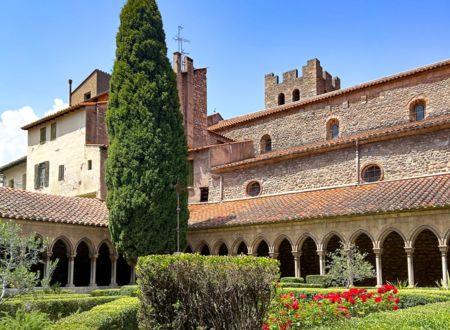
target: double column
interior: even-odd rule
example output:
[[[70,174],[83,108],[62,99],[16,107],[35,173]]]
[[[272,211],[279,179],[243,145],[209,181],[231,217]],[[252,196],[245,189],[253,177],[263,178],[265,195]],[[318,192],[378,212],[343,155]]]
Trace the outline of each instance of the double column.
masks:
[[[90,260],[91,264],[90,271],[90,282],[89,286],[91,287],[95,287],[97,286],[96,281],[96,267],[98,255],[99,254],[95,253],[90,255]]]
[[[444,245],[445,246],[439,246],[439,249],[441,253],[442,271],[442,277],[444,286],[447,288],[449,287],[449,281],[448,283],[449,278],[448,277],[449,275],[447,254],[448,252],[448,246]]]
[[[74,287],[74,263],[76,255],[74,254],[69,254],[67,255],[68,259],[68,277],[66,287]]]

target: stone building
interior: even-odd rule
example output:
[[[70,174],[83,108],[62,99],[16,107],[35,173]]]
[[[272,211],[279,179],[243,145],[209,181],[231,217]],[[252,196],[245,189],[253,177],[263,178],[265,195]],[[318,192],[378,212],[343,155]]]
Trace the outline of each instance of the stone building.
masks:
[[[450,239],[450,61],[445,61],[342,89],[339,78],[333,77],[323,69],[317,59],[308,60],[299,78],[297,70],[285,72],[282,83],[274,74],[265,75],[265,108],[261,111],[225,120],[217,112],[208,116],[206,97],[206,69],[195,69],[192,60],[175,53],[174,64],[189,151],[190,172],[188,192],[190,213],[187,252],[224,255],[247,254],[280,259],[282,276],[301,276],[326,273],[327,255],[342,244],[347,248],[354,244],[366,252],[377,273],[377,278],[364,284],[380,284],[386,281],[407,280],[410,285],[432,286],[446,275],[450,260],[447,253]],[[0,217],[24,223],[26,229],[50,238],[51,253],[56,241],[69,258],[63,274],[71,286],[82,263],[76,263],[77,256],[85,255],[85,273],[89,263],[90,284],[94,285],[102,245],[104,264],[115,274],[119,255],[109,240],[107,230],[107,211],[105,207],[104,166],[107,154],[107,135],[104,121],[108,93],[93,83],[92,73],[88,86],[77,87],[76,92],[91,95],[66,109],[25,126],[29,136],[26,191],[8,188],[0,188]],[[59,181],[60,165],[64,165],[64,181]],[[17,208],[15,200],[20,200],[30,208]],[[42,144],[43,126],[50,135]],[[52,140],[52,124],[56,122],[56,139]],[[68,205],[60,208],[39,205]],[[97,197],[89,199],[72,196]]]

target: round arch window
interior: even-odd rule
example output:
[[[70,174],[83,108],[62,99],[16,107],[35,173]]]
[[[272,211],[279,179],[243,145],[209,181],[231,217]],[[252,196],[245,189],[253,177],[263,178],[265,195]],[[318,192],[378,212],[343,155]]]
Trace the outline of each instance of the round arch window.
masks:
[[[382,172],[381,168],[377,165],[373,164],[369,165],[367,165],[362,171],[362,177],[363,181],[368,183],[380,181],[382,178]]]
[[[246,189],[247,195],[251,196],[252,197],[258,196],[261,192],[261,187],[260,183],[256,181],[253,181],[248,184]]]

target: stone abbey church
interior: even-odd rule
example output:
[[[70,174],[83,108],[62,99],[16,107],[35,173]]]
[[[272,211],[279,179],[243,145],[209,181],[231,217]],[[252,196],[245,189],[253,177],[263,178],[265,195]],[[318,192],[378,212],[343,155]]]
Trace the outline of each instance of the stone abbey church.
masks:
[[[436,281],[447,278],[450,238],[450,60],[433,64],[343,89],[338,78],[325,71],[317,59],[309,60],[301,69],[285,72],[281,78],[273,74],[265,75],[265,109],[230,119],[223,119],[219,113],[207,114],[207,70],[195,68],[192,59],[175,53],[173,62],[189,150],[190,173],[188,190],[190,215],[187,252],[218,255],[246,254],[280,259],[282,276],[302,276],[327,273],[327,254],[343,244],[348,247],[354,244],[364,251],[376,271],[376,277],[364,285],[379,285],[387,281],[408,281],[409,285],[434,286]],[[28,230],[49,238],[48,260],[61,259],[53,278],[66,286],[102,286],[127,284],[134,281],[134,272],[111,244],[108,229],[108,214],[105,204],[105,167],[108,145],[105,117],[108,102],[109,74],[96,70],[73,90],[70,82],[70,107],[23,126],[28,133],[27,156],[0,168],[2,184],[0,191],[0,218],[16,221]],[[44,263],[40,268],[44,273],[47,268]]]

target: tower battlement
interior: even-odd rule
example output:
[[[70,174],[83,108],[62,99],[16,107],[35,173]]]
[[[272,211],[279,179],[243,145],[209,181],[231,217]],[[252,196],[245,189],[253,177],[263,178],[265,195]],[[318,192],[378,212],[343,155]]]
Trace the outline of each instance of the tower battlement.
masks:
[[[302,75],[298,76],[298,70],[294,69],[283,73],[281,83],[278,75],[271,73],[265,75],[265,108],[269,108],[296,101],[340,89],[340,78],[333,76],[321,67],[319,59],[314,58],[308,61],[302,68]]]

